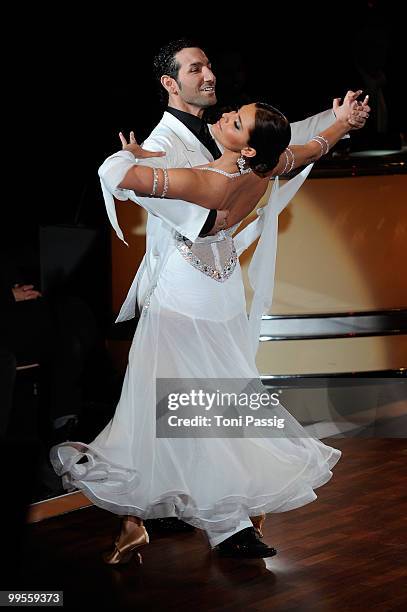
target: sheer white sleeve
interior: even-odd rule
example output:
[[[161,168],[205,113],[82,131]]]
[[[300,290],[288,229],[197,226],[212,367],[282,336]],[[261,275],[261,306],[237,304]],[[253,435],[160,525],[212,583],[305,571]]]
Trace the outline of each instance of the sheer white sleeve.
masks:
[[[128,246],[128,244],[124,239],[123,233],[118,223],[114,201],[114,197],[120,200],[125,201],[129,199],[129,191],[118,188],[118,186],[130,168],[136,165],[137,161],[131,152],[127,151],[119,151],[106,159],[100,167],[98,171],[99,175],[108,218],[118,237]]]
[[[138,196],[131,190],[121,189],[117,187],[132,166],[149,162],[148,165],[155,165],[153,160],[162,158],[151,158],[147,160],[135,159],[132,153],[128,151],[119,151],[106,159],[99,169],[99,175],[107,213],[112,226],[120,239],[127,245],[117,219],[114,198],[122,201],[130,200],[138,204],[150,213],[159,217],[174,229],[191,240],[195,240],[205,222],[208,215],[208,209],[186,201],[173,199],[164,199]]]

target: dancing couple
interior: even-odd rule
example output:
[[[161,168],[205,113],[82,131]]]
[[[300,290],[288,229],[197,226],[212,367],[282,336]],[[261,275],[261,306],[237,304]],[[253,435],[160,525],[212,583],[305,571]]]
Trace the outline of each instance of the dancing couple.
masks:
[[[192,42],[183,40],[165,46],[155,59],[155,70],[169,101],[163,118],[141,148],[132,133],[128,139],[121,133],[122,150],[106,159],[99,171],[108,217],[120,240],[125,240],[116,218],[115,201],[133,201],[148,211],[146,253],[116,321],[131,319],[138,308],[141,316],[131,346],[121,396],[113,418],[92,442],[67,441],[51,448],[51,461],[68,492],[79,488],[94,504],[122,517],[121,528],[111,551],[104,554],[105,563],[114,565],[141,558],[138,550],[150,540],[143,521],[172,516],[206,532],[210,546],[224,556],[259,558],[274,556],[277,551],[262,540],[262,527],[266,513],[289,511],[316,500],[315,489],[329,481],[342,452],[311,437],[280,403],[273,408],[273,415],[286,421],[284,437],[228,438],[156,438],[156,379],[251,379],[262,385],[255,361],[261,318],[272,299],[278,215],[301,186],[314,163],[351,130],[362,128],[370,111],[366,97],[363,103],[356,101],[361,92],[348,92],[342,103],[335,99],[333,108],[292,126],[281,112],[264,102],[254,102],[223,114],[218,123],[209,126],[201,119],[204,109],[216,103],[216,80],[205,52]],[[251,310],[247,313],[239,256],[255,239],[260,238],[250,265],[249,278],[255,292]],[[253,211],[273,180],[273,188],[266,206],[258,210],[257,218],[236,235],[237,227]],[[279,187],[279,178],[304,165],[304,170]]]

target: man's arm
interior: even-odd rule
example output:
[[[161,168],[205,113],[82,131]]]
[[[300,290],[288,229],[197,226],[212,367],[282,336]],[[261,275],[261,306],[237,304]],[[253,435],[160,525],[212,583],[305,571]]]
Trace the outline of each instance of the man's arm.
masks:
[[[335,110],[332,108],[310,117],[304,120],[290,124],[291,130],[291,136],[290,145],[300,145],[304,144],[317,134],[325,130],[333,124],[337,118],[343,119],[343,116],[346,111],[346,102],[347,96],[358,96],[362,93],[361,89],[355,92],[348,91],[342,104],[337,106]],[[359,108],[362,114],[367,108],[367,98],[360,104]],[[357,127],[363,127],[362,122]]]
[[[335,115],[332,109],[327,110],[315,115],[301,121],[295,122],[290,124],[291,130],[291,137],[290,144],[301,145],[306,143],[314,136],[327,128],[335,122]]]

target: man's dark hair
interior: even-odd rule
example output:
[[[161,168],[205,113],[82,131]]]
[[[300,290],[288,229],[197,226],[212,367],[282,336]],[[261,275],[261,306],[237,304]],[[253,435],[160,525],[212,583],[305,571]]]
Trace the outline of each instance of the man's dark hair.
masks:
[[[175,57],[178,52],[185,48],[202,48],[198,41],[185,38],[174,41],[171,41],[161,48],[153,60],[153,68],[155,77],[158,82],[160,89],[160,94],[163,102],[166,103],[168,100],[168,94],[165,89],[161,86],[160,80],[163,75],[167,75],[173,78],[178,82],[178,75],[180,66]]]
[[[246,159],[249,165],[255,172],[262,174],[266,173],[273,169],[278,163],[280,155],[289,144],[291,137],[291,130],[289,122],[283,114],[272,106],[262,102],[257,102],[256,107],[255,124],[250,134],[248,145],[256,149],[256,153],[255,157]]]

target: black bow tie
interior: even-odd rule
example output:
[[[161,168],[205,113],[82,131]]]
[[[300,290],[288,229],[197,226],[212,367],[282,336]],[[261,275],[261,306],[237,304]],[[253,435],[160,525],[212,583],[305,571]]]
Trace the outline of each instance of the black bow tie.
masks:
[[[221,153],[215,141],[210,134],[208,126],[206,122],[202,122],[202,126],[200,131],[199,138],[202,143],[209,150],[215,160],[221,157]]]

